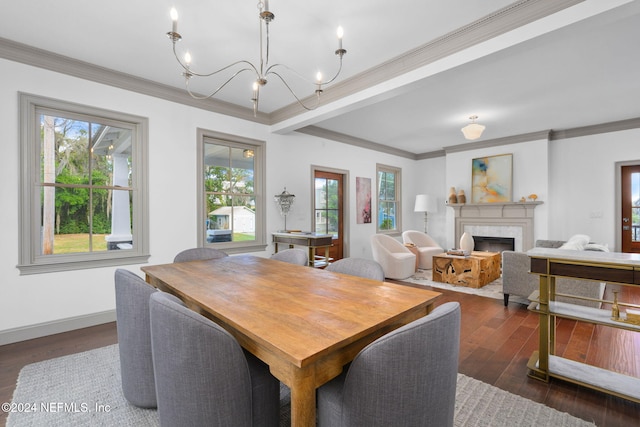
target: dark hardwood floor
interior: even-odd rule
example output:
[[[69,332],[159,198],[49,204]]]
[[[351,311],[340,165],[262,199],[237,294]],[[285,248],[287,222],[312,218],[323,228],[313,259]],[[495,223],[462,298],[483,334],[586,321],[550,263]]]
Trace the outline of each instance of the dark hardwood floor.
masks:
[[[538,344],[538,318],[536,314],[528,312],[525,306],[513,302],[504,308],[502,301],[455,292],[442,291],[438,304],[448,301],[459,301],[462,309],[461,343],[459,371],[469,376],[583,419],[591,421],[602,427],[625,427],[638,424],[640,417],[640,405],[562,381],[552,379],[549,384],[527,377],[526,363]],[[557,328],[557,354],[570,358],[631,375],[640,377],[640,334],[567,320],[559,320]],[[0,402],[10,402],[20,369],[27,364],[117,343],[115,322],[93,327],[8,345],[0,346]],[[640,290],[609,285],[604,298],[611,298],[611,290],[621,288],[620,301],[640,303]],[[0,423],[6,423],[6,414],[0,411]]]

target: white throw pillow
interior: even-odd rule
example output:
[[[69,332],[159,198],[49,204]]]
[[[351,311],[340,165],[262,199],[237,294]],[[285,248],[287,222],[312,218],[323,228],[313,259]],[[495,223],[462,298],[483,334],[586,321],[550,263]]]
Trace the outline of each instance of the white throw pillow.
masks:
[[[609,249],[607,244],[588,243],[590,244],[585,245],[584,250],[594,251],[609,252]]]
[[[568,241],[559,247],[558,249],[571,250],[575,250],[580,251],[584,250],[584,245],[583,245],[578,242],[570,242]]]
[[[567,242],[562,245],[559,249],[576,250],[584,250],[585,246],[589,243],[590,237],[582,234],[578,234],[571,237]]]

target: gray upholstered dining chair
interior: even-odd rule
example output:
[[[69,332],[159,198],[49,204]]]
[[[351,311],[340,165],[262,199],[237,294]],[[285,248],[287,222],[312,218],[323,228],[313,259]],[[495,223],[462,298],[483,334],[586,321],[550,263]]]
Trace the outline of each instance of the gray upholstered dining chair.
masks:
[[[149,298],[156,290],[137,275],[125,269],[117,269],[115,273],[116,323],[120,357],[122,389],[125,397],[131,404],[144,408],[156,408],[156,397],[152,356],[149,315]]]
[[[460,307],[458,302],[448,302],[434,309],[429,315],[408,324],[378,339],[363,349],[341,375],[318,389],[318,425],[334,427],[417,426],[453,426],[457,378],[460,332]]]
[[[309,259],[306,251],[296,248],[290,248],[276,253],[271,256],[271,259],[274,259],[293,264],[302,265],[304,266],[308,265]]]
[[[380,264],[373,260],[361,258],[350,257],[341,259],[329,264],[324,270],[372,279],[380,281],[384,281],[385,275],[383,268]]]
[[[161,426],[202,426],[206,425],[227,426],[279,426],[279,381],[271,375],[267,365],[242,349],[234,337],[215,323],[184,306],[180,300],[173,296],[162,292],[158,292],[150,297],[150,313],[151,335],[158,405],[158,414]]]
[[[196,248],[192,248],[184,250],[178,253],[174,258],[174,262],[183,262],[199,260],[216,259],[228,256],[228,254],[223,251],[214,248],[204,247],[200,247]]]

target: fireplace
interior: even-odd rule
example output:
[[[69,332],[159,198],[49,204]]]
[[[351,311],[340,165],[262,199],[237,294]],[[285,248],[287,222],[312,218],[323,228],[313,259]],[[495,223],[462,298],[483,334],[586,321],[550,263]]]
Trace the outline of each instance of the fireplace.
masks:
[[[475,252],[476,251],[501,252],[505,250],[509,250],[511,251],[515,250],[515,238],[511,237],[480,236],[475,236],[474,234],[473,238],[475,243],[474,248]]]
[[[534,209],[543,202],[537,201],[532,202],[516,202],[469,204],[449,204],[448,206],[454,210],[455,220],[454,240],[458,245],[462,233],[467,232],[473,236],[486,236],[514,238],[514,251],[525,251],[531,249],[534,245]]]

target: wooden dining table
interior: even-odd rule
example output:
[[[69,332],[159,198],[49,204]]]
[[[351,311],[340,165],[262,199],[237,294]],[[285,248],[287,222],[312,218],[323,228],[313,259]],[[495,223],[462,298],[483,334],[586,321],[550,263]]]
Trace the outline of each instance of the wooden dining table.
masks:
[[[291,389],[291,425],[296,426],[314,426],[316,422],[315,392],[317,388],[340,374],[345,364],[349,363],[365,346],[381,336],[429,313],[440,293],[420,288],[385,282],[291,264],[271,259],[248,255],[239,255],[210,260],[185,262],[142,267],[148,283],[161,290],[176,295],[190,308],[219,324],[235,337],[242,347],[266,363],[271,373]]]

